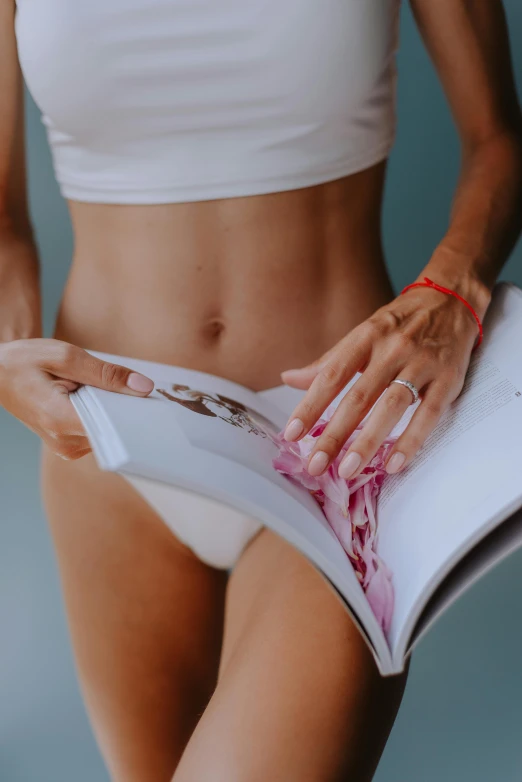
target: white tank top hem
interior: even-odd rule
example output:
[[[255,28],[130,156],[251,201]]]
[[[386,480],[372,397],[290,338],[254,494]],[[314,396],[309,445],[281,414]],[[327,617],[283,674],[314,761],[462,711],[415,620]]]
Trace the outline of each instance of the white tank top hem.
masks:
[[[244,180],[210,182],[208,181],[167,184],[161,187],[156,184],[126,182],[121,184],[104,182],[103,187],[89,186],[84,182],[75,182],[70,178],[58,180],[60,191],[64,198],[81,202],[87,202],[113,204],[150,204],[179,203],[260,195],[297,189],[318,185],[345,177],[366,169],[388,158],[394,142],[394,133],[390,137],[373,149],[367,150],[362,154],[326,165],[316,171],[310,169],[255,179],[250,176]]]

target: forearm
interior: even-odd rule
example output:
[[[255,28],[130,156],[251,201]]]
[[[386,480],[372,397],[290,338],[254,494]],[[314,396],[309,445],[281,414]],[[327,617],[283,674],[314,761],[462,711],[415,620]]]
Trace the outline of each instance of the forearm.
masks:
[[[37,252],[30,229],[18,230],[7,220],[0,220],[0,343],[20,339],[32,338],[41,336],[41,310],[39,268]]]
[[[462,169],[453,204],[448,231],[419,277],[429,276],[441,284],[451,287],[467,298],[482,316],[486,311],[494,284],[522,230],[522,136],[506,133],[474,147],[464,154]]]

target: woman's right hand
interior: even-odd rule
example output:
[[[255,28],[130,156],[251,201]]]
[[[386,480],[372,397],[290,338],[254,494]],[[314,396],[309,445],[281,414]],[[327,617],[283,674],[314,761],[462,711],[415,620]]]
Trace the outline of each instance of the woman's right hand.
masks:
[[[90,452],[91,448],[81,423],[69,398],[69,393],[82,385],[91,385],[105,390],[143,397],[148,396],[154,387],[153,381],[127,368],[98,359],[85,351],[68,343],[52,339],[19,339],[0,344],[0,405],[38,434],[54,453],[66,459],[77,459]]]

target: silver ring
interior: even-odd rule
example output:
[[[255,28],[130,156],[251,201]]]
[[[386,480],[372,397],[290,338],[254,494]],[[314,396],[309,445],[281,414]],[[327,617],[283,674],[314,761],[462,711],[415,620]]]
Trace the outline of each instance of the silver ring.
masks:
[[[396,379],[390,382],[397,383],[403,385],[409,389],[413,396],[413,400],[411,404],[418,402],[420,395],[418,390],[413,383],[408,380],[400,379]]]

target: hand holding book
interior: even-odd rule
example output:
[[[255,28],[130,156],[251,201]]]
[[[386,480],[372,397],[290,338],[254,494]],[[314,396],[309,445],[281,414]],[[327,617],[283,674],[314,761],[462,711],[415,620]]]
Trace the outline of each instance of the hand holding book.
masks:
[[[70,393],[85,385],[132,396],[145,397],[153,390],[154,384],[152,380],[121,365],[99,359],[79,347],[59,340],[34,338],[16,340],[0,344],[0,405],[41,437],[52,452],[67,460],[79,459],[91,451],[91,446],[82,425],[69,398]]]
[[[344,478],[355,478],[371,461],[386,438],[412,402],[411,383],[415,395],[422,393],[423,402],[393,449],[388,453],[387,473],[397,473],[408,464],[433,430],[443,414],[460,394],[479,326],[481,340],[481,319],[472,306],[457,292],[435,284],[417,281],[403,290],[415,288],[415,292],[399,296],[353,330],[321,359],[308,367],[282,373],[284,383],[308,391],[290,417],[285,433],[288,441],[295,441],[307,434],[328,405],[358,372],[363,373],[340,402],[336,412],[310,453],[308,469],[311,475],[320,476],[336,460],[343,445],[359,425],[370,409],[375,408],[355,446],[349,448],[339,466],[339,474]]]

